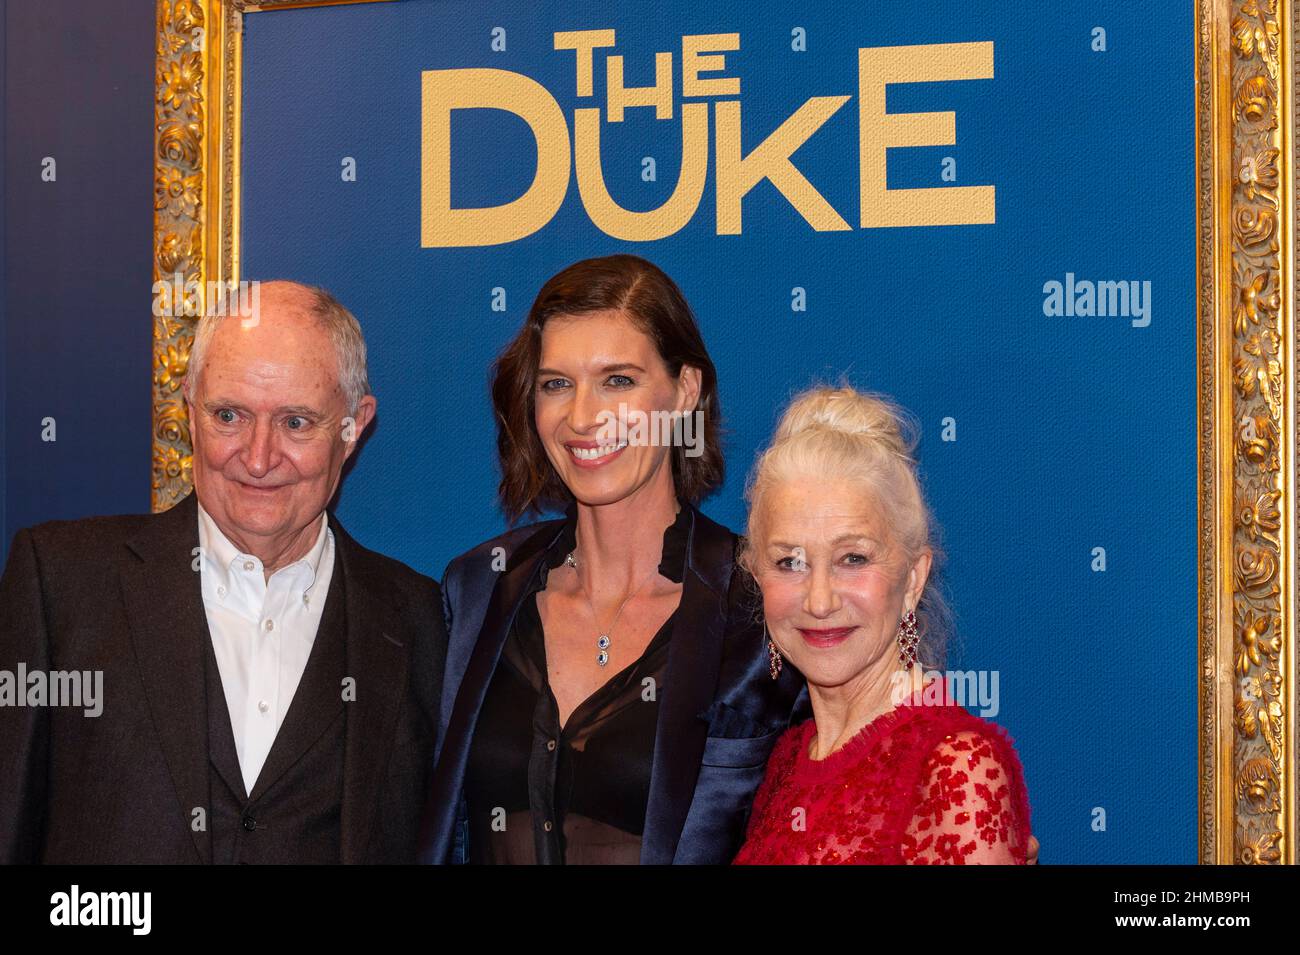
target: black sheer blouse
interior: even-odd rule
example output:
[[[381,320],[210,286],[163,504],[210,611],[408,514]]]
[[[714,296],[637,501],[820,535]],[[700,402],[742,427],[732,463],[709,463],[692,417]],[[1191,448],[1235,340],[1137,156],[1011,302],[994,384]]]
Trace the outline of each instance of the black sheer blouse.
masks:
[[[654,751],[659,697],[677,610],[672,614],[648,644],[641,657],[618,672],[575,709],[561,731],[556,701],[549,685],[543,631],[536,601],[537,592],[545,589],[548,571],[561,564],[575,545],[576,508],[570,507],[566,524],[543,561],[539,575],[522,602],[487,691],[470,746],[465,785],[469,817],[468,863],[490,864],[637,864],[639,859]],[[690,513],[683,503],[675,521],[664,533],[659,574],[677,583],[683,580]]]

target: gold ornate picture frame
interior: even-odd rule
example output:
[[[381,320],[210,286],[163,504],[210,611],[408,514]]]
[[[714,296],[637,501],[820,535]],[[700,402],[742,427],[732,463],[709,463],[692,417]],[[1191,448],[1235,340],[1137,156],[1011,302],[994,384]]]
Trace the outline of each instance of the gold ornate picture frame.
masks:
[[[1199,798],[1199,858],[1202,863],[1295,864],[1297,830],[1297,508],[1297,339],[1296,176],[1296,37],[1300,30],[1300,0],[1195,0],[1195,74],[1197,235]],[[154,280],[198,285],[239,281],[240,194],[241,30],[244,16],[272,15],[276,9],[386,0],[263,0],[157,0]],[[154,315],[152,507],[164,511],[191,487],[190,435],[181,391],[193,332],[193,319]]]

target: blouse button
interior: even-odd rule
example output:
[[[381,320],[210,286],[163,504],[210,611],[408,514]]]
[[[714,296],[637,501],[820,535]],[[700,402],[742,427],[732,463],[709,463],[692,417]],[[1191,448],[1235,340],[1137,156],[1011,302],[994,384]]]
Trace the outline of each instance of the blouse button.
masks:
[[[553,826],[551,820],[546,820],[543,824],[544,831],[548,832],[552,831]]]
[[[547,742],[546,746],[548,751],[554,751],[556,747],[556,742],[553,738]]]

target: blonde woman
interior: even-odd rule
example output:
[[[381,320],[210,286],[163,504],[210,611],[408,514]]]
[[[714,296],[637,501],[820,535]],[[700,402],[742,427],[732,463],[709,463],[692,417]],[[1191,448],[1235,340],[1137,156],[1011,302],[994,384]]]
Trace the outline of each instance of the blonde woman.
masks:
[[[960,707],[944,695],[944,680],[925,682],[922,671],[942,667],[947,613],[929,572],[936,553],[932,520],[917,479],[909,420],[889,399],[844,388],[817,388],[798,397],[785,412],[771,446],[760,457],[749,486],[750,518],[741,560],[761,589],[773,675],[788,660],[807,680],[814,717],[789,729],[774,747],[736,863],[814,863],[917,864],[1024,863],[1031,846],[1029,807],[1020,762],[1006,732]]]

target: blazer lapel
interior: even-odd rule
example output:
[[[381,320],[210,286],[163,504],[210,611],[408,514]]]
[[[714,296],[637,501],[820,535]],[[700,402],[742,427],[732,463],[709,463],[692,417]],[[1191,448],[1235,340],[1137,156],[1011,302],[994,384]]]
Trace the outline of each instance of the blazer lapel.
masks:
[[[209,765],[203,643],[209,639],[197,562],[198,530],[197,502],[193,492],[167,512],[155,516],[146,528],[126,545],[141,559],[125,564],[120,574],[122,596],[130,625],[132,644],[151,714],[187,826],[199,857],[207,864],[212,860],[210,826],[194,827],[193,809],[209,810]]]
[[[668,864],[672,863],[692,800],[707,737],[708,724],[702,716],[716,695],[727,610],[726,597],[734,554],[734,540],[726,530],[708,520],[694,507],[687,549],[687,567],[662,690],[640,860],[642,864]]]
[[[222,781],[241,802],[246,801],[248,796],[242,776],[220,670],[211,641],[207,640],[204,648],[207,703],[208,749],[210,762]]]
[[[331,515],[330,522],[335,534],[338,566],[346,595],[345,674],[354,681],[355,698],[346,703],[344,779],[341,815],[341,857],[344,864],[363,863],[374,828],[379,796],[396,739],[398,715],[408,700],[409,635],[401,615],[405,600],[380,572],[371,572],[362,551]],[[343,688],[336,683],[329,691],[341,699]]]
[[[339,571],[337,536],[335,562],[326,601],[308,659],[282,723],[249,795],[250,800],[258,800],[321,737],[343,710],[342,678],[346,675],[344,606],[346,602],[346,586]]]
[[[548,529],[541,529],[516,550],[496,582],[455,699],[424,814],[420,842],[421,858],[434,863],[444,862],[451,849],[452,828],[463,785],[463,778],[477,718],[506,640],[525,593],[539,572],[546,552],[563,528],[563,522],[557,522]]]

